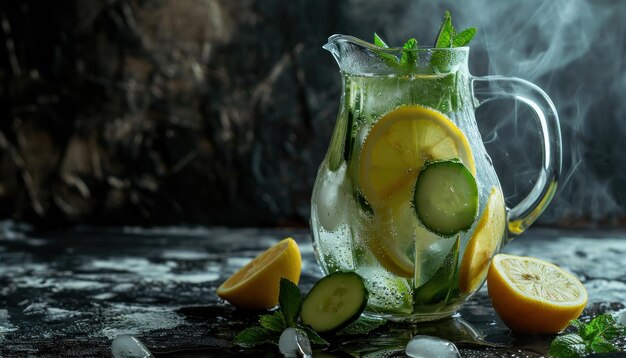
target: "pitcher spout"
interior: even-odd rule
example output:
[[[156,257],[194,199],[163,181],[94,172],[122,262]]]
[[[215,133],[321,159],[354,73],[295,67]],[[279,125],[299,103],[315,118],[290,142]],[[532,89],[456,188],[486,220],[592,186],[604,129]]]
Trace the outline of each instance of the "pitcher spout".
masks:
[[[323,44],[322,48],[330,52],[335,59],[339,66],[341,66],[341,56],[338,44],[339,40],[340,39],[342,35],[336,34],[334,35],[333,35],[328,38],[328,42],[324,45]]]

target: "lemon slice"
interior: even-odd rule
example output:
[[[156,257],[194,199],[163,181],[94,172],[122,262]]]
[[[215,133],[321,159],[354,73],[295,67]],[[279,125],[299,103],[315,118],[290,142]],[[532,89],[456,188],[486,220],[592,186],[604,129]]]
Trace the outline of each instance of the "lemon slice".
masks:
[[[297,284],[299,280],[301,271],[301,255],[296,242],[291,238],[286,238],[268,249],[231,276],[217,288],[217,295],[239,308],[250,309],[259,309],[275,307],[278,303],[279,287],[281,276]]]
[[[488,273],[488,289],[494,308],[504,323],[515,332],[524,333],[557,333],[568,327],[570,321],[579,317],[587,302],[587,293],[585,288],[577,278],[557,266],[545,261],[530,257],[523,257],[503,254],[499,254],[494,257]]]
[[[417,105],[401,106],[385,115],[376,122],[368,134],[363,145],[359,159],[358,180],[363,195],[379,217],[379,222],[367,241],[372,252],[382,266],[397,275],[409,278],[414,277],[414,262],[408,258],[403,248],[406,238],[394,234],[399,227],[409,224],[397,219],[406,204],[412,202],[412,192],[418,174],[426,162],[432,160],[441,160],[458,158],[470,171],[475,177],[476,169],[468,140],[458,127],[446,116],[432,109]]]
[[[476,169],[467,138],[453,122],[441,113],[429,108],[415,105],[401,107],[380,118],[372,128],[367,136],[362,148],[359,165],[359,180],[364,196],[370,204],[376,207],[380,207],[397,197],[401,201],[410,200],[410,192],[415,184],[416,177],[426,161],[459,158],[462,162],[471,172],[475,177]]]
[[[411,221],[415,221],[413,211],[409,205],[405,205],[383,211],[373,217],[370,225],[364,230],[365,240],[376,260],[386,269],[392,273],[401,277],[412,278],[414,275],[414,261],[409,258],[407,251],[414,250],[415,227],[411,225]]]
[[[502,239],[505,227],[505,205],[503,197],[499,189],[494,186],[491,190],[485,209],[465,249],[462,260],[459,273],[459,289],[465,293],[469,293],[479,288],[485,277],[487,272],[491,258],[496,251]]]

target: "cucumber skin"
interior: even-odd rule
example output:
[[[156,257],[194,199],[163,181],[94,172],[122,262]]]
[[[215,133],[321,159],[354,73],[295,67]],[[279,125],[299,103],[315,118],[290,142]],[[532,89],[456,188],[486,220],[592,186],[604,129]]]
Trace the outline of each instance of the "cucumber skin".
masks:
[[[366,289],[364,281],[362,277],[356,273],[352,271],[338,271],[330,274],[317,281],[304,298],[302,305],[303,310],[308,297],[311,292],[313,292],[320,282],[335,275],[354,275],[361,281],[363,294],[363,299],[361,305],[357,310],[356,313],[342,323],[335,327],[327,330],[322,331],[318,331],[314,329],[306,322],[302,318],[302,312],[301,315],[301,320],[303,324],[312,329],[318,333],[329,334],[337,332],[341,330],[349,325],[358,319],[364,311],[367,306],[368,301],[369,297],[369,291]]]
[[[464,165],[461,160],[457,158],[452,159],[436,160],[426,162],[420,171],[420,173],[417,178],[416,183],[414,187],[414,194],[412,200],[412,204],[416,215],[418,219],[426,229],[437,235],[444,237],[452,237],[460,232],[465,232],[470,229],[476,220],[478,213],[479,206],[478,191],[476,179],[469,171]],[[441,165],[446,163],[457,164],[462,164],[469,175],[470,175],[476,184],[476,195],[475,208],[473,216],[473,220],[465,227],[461,228],[456,232],[448,231],[444,232],[440,232],[431,228],[425,224],[420,215],[417,203],[417,193],[419,178],[423,172],[433,165]]]

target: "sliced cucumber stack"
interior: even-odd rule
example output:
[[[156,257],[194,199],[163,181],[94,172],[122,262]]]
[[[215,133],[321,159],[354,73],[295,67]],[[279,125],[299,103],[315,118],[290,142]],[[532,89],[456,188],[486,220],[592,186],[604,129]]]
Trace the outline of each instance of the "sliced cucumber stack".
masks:
[[[363,279],[357,274],[353,272],[335,272],[323,278],[314,285],[304,299],[301,312],[301,319],[304,324],[309,326],[319,333],[325,333],[337,331],[345,327],[354,321],[357,320],[366,307],[368,298],[368,292],[364,285]]]
[[[461,231],[468,230],[476,219],[478,207],[478,191],[476,181],[471,173],[459,159],[429,162],[421,170],[417,180],[414,192],[414,204],[417,216],[424,226],[430,230],[442,236],[451,236]]]

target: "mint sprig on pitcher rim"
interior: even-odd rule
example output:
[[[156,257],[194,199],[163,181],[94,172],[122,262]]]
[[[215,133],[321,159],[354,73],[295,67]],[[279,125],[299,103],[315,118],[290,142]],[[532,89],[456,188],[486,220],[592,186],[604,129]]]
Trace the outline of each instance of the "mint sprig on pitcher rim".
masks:
[[[433,48],[452,48],[468,46],[478,30],[474,27],[469,27],[458,33],[456,31],[452,23],[450,12],[446,11]],[[387,64],[394,67],[399,67],[406,71],[410,71],[414,67],[418,60],[418,42],[415,38],[411,38],[402,45],[402,53],[400,58],[389,53],[381,51],[376,54]],[[435,53],[431,58],[431,65],[437,69],[445,69],[449,59]],[[388,44],[376,33],[374,33],[374,45],[386,49],[390,48]]]

